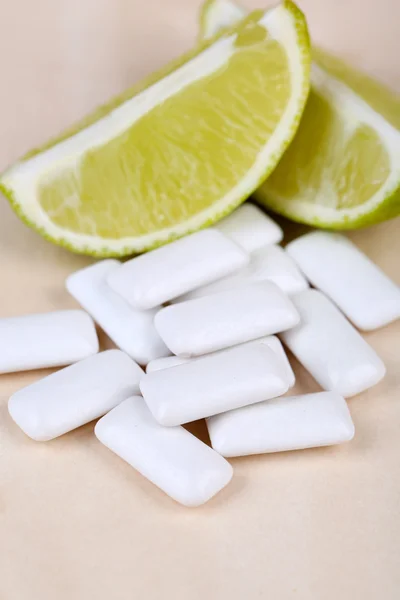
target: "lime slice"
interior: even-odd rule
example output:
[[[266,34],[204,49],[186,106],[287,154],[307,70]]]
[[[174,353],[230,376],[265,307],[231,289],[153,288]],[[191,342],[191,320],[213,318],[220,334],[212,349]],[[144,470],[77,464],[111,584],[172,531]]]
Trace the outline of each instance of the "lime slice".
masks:
[[[316,48],[313,52],[314,60],[311,71],[311,91],[296,136],[271,176],[254,194],[259,203],[296,221],[331,229],[355,228],[379,222],[398,215],[400,211],[400,99],[392,92],[379,83],[349,67],[339,60]],[[220,28],[232,25],[245,14],[244,9],[239,8],[228,0],[212,0],[203,5],[201,20],[201,35],[206,38]]]
[[[47,238],[74,251],[100,256],[120,256],[148,250],[215,222],[238,206],[273,170],[295,133],[309,90],[310,53],[307,28],[303,15],[291,2],[286,1],[270,12],[255,11],[233,28],[193,51],[99,110],[74,129],[18,162],[1,176],[1,185],[19,215]]]
[[[248,12],[247,10],[229,0],[206,0],[201,6],[199,18],[200,22],[199,38],[200,42],[211,38],[223,29],[234,26],[238,22],[244,18]]]

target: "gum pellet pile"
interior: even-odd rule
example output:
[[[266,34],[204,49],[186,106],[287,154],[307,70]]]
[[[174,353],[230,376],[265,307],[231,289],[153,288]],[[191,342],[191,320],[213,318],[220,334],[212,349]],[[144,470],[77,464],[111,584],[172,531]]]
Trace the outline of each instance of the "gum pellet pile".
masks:
[[[384,378],[385,365],[357,329],[369,330],[381,327],[400,317],[400,291],[393,282],[343,235],[318,231],[306,234],[282,248],[282,232],[278,225],[253,204],[247,202],[219,224],[122,263],[116,260],[103,260],[69,276],[65,286],[83,309],[0,319],[0,373],[59,366],[66,367],[16,392],[9,400],[9,413],[17,425],[32,439],[46,442],[98,418],[95,428],[97,439],[175,500],[186,506],[200,506],[226,486],[233,476],[233,468],[226,458],[308,448],[349,442],[354,436],[354,425],[345,399],[368,389]],[[282,344],[286,345],[323,389],[318,393],[288,396],[296,378]],[[205,417],[212,448],[192,435],[182,425]],[[94,322],[106,332],[118,349],[100,352]]]

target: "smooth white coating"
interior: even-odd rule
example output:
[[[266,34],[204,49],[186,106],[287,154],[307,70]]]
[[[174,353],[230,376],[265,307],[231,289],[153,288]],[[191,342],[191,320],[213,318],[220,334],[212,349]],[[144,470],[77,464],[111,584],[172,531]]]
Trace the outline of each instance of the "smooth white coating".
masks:
[[[5,318],[0,319],[0,373],[5,373],[67,365],[97,353],[99,349],[99,344],[94,324],[90,316],[81,310],[65,310],[59,311]]]
[[[253,204],[246,202],[228,216],[221,220],[215,227],[225,235],[229,237],[249,253],[266,245],[279,243],[283,237],[283,231],[265,212]]]
[[[315,231],[301,237],[292,242],[285,249],[293,258],[314,286],[318,288],[331,298],[356,327],[363,330],[373,330],[400,318],[400,288],[384,274],[382,270],[376,265],[348,239],[342,235],[334,233]]]
[[[170,368],[146,374],[140,382],[140,389],[151,412],[159,423],[166,426],[172,426],[181,424],[284,394],[289,388],[284,368],[272,350],[263,344],[249,344],[195,360]]]
[[[281,337],[286,345],[320,385],[326,390],[335,391],[346,398],[357,394],[369,388],[379,382],[385,374],[385,367],[382,361],[373,349],[330,300],[319,291],[310,289],[292,298],[295,305],[300,314],[300,323],[289,331],[282,333]]]
[[[126,400],[98,421],[95,428],[95,433],[99,441],[124,460],[144,476],[176,501],[188,507],[195,507],[205,503],[229,483],[233,474],[232,466],[215,451],[187,431],[182,427],[162,427],[153,418],[142,397],[133,397]]]
[[[154,321],[157,331],[169,349],[176,355],[184,357],[197,356],[239,344],[288,329],[298,323],[299,316],[294,306],[287,296],[273,283],[265,281],[261,283],[246,286],[168,306],[158,312]]]
[[[267,336],[258,340],[263,344],[267,345],[275,354],[282,366],[284,370],[286,378],[289,388],[293,387],[295,383],[295,375],[292,368],[286,353],[281,342],[278,337],[274,336]]]
[[[157,308],[146,311],[135,310],[119,295],[114,292],[106,282],[107,276],[119,269],[121,262],[110,259],[101,261],[74,273],[67,278],[66,285],[69,292],[94,319],[117,346],[140,364],[146,364],[151,360],[171,354],[156,331],[153,323]]]
[[[250,256],[250,260],[249,264],[235,273],[210,284],[196,289],[178,298],[178,302],[244,286],[265,281],[270,281],[274,283],[284,292],[289,295],[295,294],[307,289],[309,285],[297,266],[294,260],[279,246],[273,245],[269,245],[254,251]]]
[[[144,374],[141,368],[125,354],[118,350],[109,350],[90,357],[50,375],[16,392],[9,400],[8,407],[10,415],[26,435],[37,441],[47,441],[62,435],[103,415],[128,397],[139,392],[139,380]]]
[[[207,229],[187,236],[157,249],[132,259],[126,262],[108,276],[108,282],[112,289],[119,294],[135,308],[140,309],[149,309],[166,302],[195,288],[208,283],[233,272],[247,264],[249,260],[249,255],[227,237],[215,229]]]
[[[266,345],[273,350],[276,356],[281,363],[285,371],[287,380],[289,387],[293,387],[295,380],[295,376],[282,344],[278,337],[274,336],[267,336],[251,342],[240,345],[254,344],[261,343]],[[168,357],[157,359],[148,363],[145,373],[149,373],[164,369],[173,367],[193,360],[197,360],[197,358],[184,358],[175,356]],[[203,356],[209,356],[214,355],[219,352],[223,352],[226,350],[222,350],[209,354]]]
[[[207,424],[212,446],[221,455],[230,457],[293,450],[337,444],[351,440],[354,435],[354,426],[345,399],[335,392],[321,392],[317,393],[275,399],[207,418]]]
[[[146,373],[150,373],[165,369],[170,368],[189,362],[195,359],[188,358],[184,358],[176,356],[168,356],[170,357],[161,358],[150,361],[147,365],[146,369]]]

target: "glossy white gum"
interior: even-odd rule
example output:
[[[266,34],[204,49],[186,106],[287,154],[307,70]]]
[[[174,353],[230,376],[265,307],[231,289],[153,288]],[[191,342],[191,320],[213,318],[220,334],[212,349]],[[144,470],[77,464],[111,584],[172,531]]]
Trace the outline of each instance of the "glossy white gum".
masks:
[[[215,229],[206,229],[185,237],[123,263],[120,268],[109,275],[108,282],[112,289],[120,295],[135,308],[140,310],[149,309],[173,299],[195,288],[214,281],[231,273],[247,264],[249,260],[249,255],[230,239]]]
[[[301,449],[338,444],[351,440],[354,435],[354,426],[345,400],[335,392],[319,392],[319,393],[279,398],[221,414],[207,419],[208,430],[213,448],[223,456],[230,457]]]
[[[144,374],[141,368],[125,354],[118,350],[109,350],[90,357],[50,375],[16,392],[9,400],[8,407],[10,415],[26,435],[37,441],[47,441],[62,435],[103,415],[128,397],[139,392],[139,381]]]
[[[195,359],[186,358],[182,358],[177,356],[168,356],[170,357],[160,358],[149,362],[146,368],[146,374],[151,373],[180,365]]]
[[[150,361],[160,357],[167,357],[170,353],[156,331],[153,321],[158,309],[153,309],[146,311],[135,310],[120,296],[109,287],[106,280],[109,275],[119,269],[121,263],[117,260],[107,259],[78,271],[69,276],[66,282],[67,290],[94,319],[117,346],[140,364],[146,364]]]
[[[5,318],[0,319],[0,373],[5,373],[59,366],[64,366],[75,362],[97,353],[99,349],[99,344],[94,324],[90,316],[81,310],[65,310],[52,312]]]
[[[286,377],[289,387],[293,387],[295,380],[295,376],[282,344],[278,337],[274,336],[267,336],[251,342],[247,342],[246,344],[254,344],[261,343],[267,345],[272,350],[273,350],[276,356],[281,363],[286,375]],[[183,358],[176,356],[162,358],[153,360],[147,366],[146,373],[149,373],[173,367],[197,359],[195,358]],[[217,354],[215,353],[202,356],[211,356]],[[225,352],[223,350],[217,352]]]
[[[381,269],[377,266],[348,239],[342,235],[334,233],[315,231],[298,238],[286,247],[287,252],[292,256],[311,283],[325,293],[336,304],[355,326],[362,330],[371,330],[384,326],[400,317],[400,288],[385,275]]]
[[[233,212],[215,225],[217,229],[230,238],[248,252],[252,252],[266,245],[279,243],[283,237],[283,231],[265,212],[253,204],[246,202]]]
[[[107,447],[176,501],[188,507],[194,507],[204,504],[230,482],[233,472],[231,465],[215,451],[181,427],[163,427],[155,422],[142,397],[133,397],[126,400],[98,421],[95,428],[96,437]]]
[[[215,282],[194,290],[177,299],[178,302],[200,297],[264,281],[270,281],[275,284],[286,294],[291,295],[301,292],[310,286],[300,271],[295,262],[280,246],[270,245],[254,251],[250,256],[250,261],[248,265],[231,275],[223,278]]]
[[[325,390],[334,391],[346,398],[357,394],[369,388],[379,382],[385,376],[385,367],[382,361],[373,349],[330,300],[319,291],[310,289],[292,298],[295,305],[300,315],[300,323],[292,329],[281,334],[281,338],[291,351],[321,386]]]
[[[167,426],[179,425],[253,403],[284,394],[289,387],[285,370],[273,351],[264,344],[249,344],[201,358],[170,368],[146,374],[140,382],[141,392],[152,414],[160,424]]]
[[[292,302],[274,283],[266,282],[251,285],[172,305],[162,309],[157,313],[154,323],[159,334],[169,349],[177,356],[188,357],[201,355],[239,344],[291,328],[299,322],[299,315]]]

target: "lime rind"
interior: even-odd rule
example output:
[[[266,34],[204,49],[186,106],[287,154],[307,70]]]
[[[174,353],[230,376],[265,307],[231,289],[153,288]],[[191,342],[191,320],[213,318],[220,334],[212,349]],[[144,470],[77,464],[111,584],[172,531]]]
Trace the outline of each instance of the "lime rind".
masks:
[[[199,31],[198,40],[200,44],[216,35],[225,29],[231,27],[246,16],[248,12],[240,6],[228,0],[207,0],[200,6],[199,19]]]

